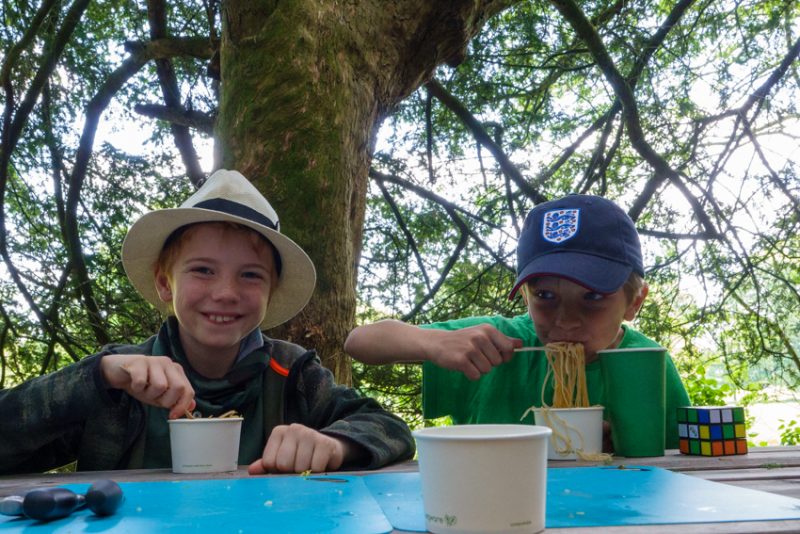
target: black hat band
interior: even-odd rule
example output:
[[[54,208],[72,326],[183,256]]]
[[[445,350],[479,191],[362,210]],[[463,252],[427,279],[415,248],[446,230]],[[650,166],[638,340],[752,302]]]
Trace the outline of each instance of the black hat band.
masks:
[[[274,230],[279,231],[279,221],[273,221],[261,213],[251,208],[240,203],[220,198],[216,198],[203,201],[193,206],[195,208],[207,209],[222,212],[252,221]]]

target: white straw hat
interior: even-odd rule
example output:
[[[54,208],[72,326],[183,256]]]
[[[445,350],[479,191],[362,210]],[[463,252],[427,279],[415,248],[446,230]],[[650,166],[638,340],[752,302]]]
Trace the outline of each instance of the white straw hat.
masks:
[[[166,240],[174,231],[183,226],[196,223],[224,221],[240,224],[256,231],[262,235],[272,244],[280,258],[281,268],[278,284],[271,292],[269,304],[260,328],[267,329],[284,323],[302,310],[310,299],[316,280],[315,268],[307,254],[294,242],[281,233],[277,214],[257,189],[238,171],[218,170],[211,175],[203,185],[178,208],[156,210],[145,214],[131,226],[122,245],[122,260],[125,271],[132,284],[143,297],[161,311],[166,312],[168,307],[158,296],[154,279],[154,267]]]

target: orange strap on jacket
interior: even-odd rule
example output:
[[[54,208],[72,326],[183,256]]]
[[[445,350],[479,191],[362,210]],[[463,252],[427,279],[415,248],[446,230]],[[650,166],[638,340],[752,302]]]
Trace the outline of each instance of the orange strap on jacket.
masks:
[[[289,375],[289,370],[279,364],[274,358],[270,358],[269,363],[270,368],[278,374],[285,377]]]

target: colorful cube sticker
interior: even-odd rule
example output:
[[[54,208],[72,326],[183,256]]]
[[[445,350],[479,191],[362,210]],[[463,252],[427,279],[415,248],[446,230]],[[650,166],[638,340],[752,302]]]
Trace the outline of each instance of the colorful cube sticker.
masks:
[[[681,407],[677,409],[679,442],[680,453],[691,455],[712,456],[738,455],[747,454],[745,419],[744,407],[728,406],[716,407]]]

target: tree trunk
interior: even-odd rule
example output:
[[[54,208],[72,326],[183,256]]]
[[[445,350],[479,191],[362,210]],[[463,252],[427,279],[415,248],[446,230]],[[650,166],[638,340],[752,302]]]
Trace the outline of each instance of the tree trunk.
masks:
[[[342,351],[343,341],[354,323],[356,300],[356,275],[361,246],[369,167],[376,133],[387,111],[428,79],[435,67],[443,63],[459,64],[468,42],[490,16],[516,2],[512,1],[346,0],[299,0],[278,2],[274,0],[229,0],[223,4],[223,32],[220,54],[221,78],[220,110],[216,130],[221,167],[240,170],[262,191],[281,217],[281,230],[305,249],[316,265],[318,278],[315,293],[306,309],[296,318],[269,334],[317,349],[324,364],[334,371],[338,381],[350,384],[350,363]]]

